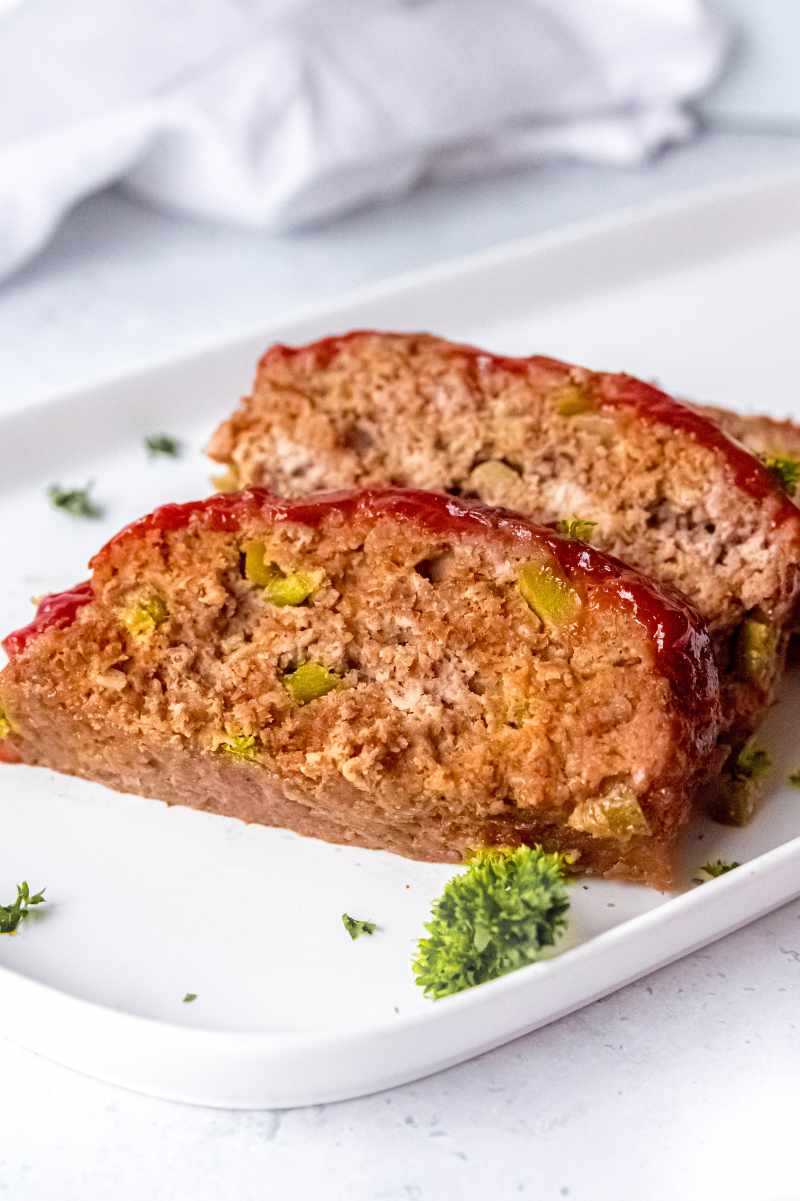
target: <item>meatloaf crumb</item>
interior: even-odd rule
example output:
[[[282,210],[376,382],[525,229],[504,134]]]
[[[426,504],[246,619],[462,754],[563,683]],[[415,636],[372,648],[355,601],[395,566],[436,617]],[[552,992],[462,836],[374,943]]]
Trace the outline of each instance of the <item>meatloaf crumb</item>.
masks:
[[[0,705],[5,718],[2,757],[86,777],[125,790],[345,843],[381,848],[424,859],[455,861],[477,845],[532,843],[575,853],[577,870],[668,885],[676,838],[714,761],[719,719],[718,679],[709,635],[690,607],[609,557],[506,512],[440,495],[392,490],[338,494],[290,503],[257,489],[187,505],[165,507],[123,531],[94,558],[91,582],[42,604],[38,620],[5,640],[11,661],[0,675]]]

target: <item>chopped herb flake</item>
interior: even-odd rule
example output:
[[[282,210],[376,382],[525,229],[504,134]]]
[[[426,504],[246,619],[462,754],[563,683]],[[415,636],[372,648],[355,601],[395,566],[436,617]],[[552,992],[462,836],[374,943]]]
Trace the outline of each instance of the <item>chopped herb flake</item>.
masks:
[[[720,859],[714,861],[710,861],[703,865],[697,870],[705,875],[694,877],[693,882],[699,884],[705,883],[710,879],[717,878],[740,866],[739,862],[735,861],[727,862]]]
[[[762,455],[761,458],[765,465],[774,476],[783,488],[790,496],[794,496],[800,479],[800,460],[789,456],[773,455]]]
[[[450,880],[432,907],[432,920],[425,926],[430,936],[420,940],[413,968],[417,982],[429,998],[441,998],[508,973],[535,961],[544,947],[554,945],[566,927],[569,904],[566,882],[569,860],[558,853],[545,853],[541,848],[524,846],[516,848],[493,848],[476,851],[465,872]]]
[[[557,532],[566,537],[577,541],[588,542],[597,523],[575,517],[561,520],[556,523]]]
[[[164,434],[148,435],[143,442],[150,457],[155,457],[161,455],[171,457],[179,457],[181,450],[181,444],[177,439],[169,435]]]
[[[345,913],[342,916],[342,921],[344,926],[353,941],[364,935],[370,935],[374,934],[377,928],[376,923],[366,920],[354,918]]]
[[[10,906],[0,906],[0,934],[10,934],[16,931],[20,923],[27,915],[29,908],[45,903],[44,890],[31,895],[28,883],[24,881],[17,885],[17,898]]]
[[[71,489],[63,488],[56,483],[48,487],[47,494],[52,505],[76,517],[97,518],[103,516],[103,509],[91,499],[90,493],[93,486],[91,482],[81,489],[75,488]]]
[[[183,996],[183,1003],[190,1003],[194,1002],[199,994],[188,992]]]
[[[800,788],[800,769],[797,769],[788,776],[788,783],[794,787]]]

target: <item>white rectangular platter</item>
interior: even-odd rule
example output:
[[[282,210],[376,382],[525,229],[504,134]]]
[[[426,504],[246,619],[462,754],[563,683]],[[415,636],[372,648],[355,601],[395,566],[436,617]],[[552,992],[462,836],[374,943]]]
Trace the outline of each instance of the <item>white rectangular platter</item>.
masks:
[[[791,680],[762,733],[773,760],[764,808],[750,828],[736,831],[700,822],[686,837],[680,890],[672,894],[600,881],[574,884],[568,941],[560,955],[447,1001],[426,1001],[413,983],[410,962],[433,898],[454,869],[351,848],[344,849],[107,790],[40,770],[4,766],[0,772],[0,903],[10,899],[17,880],[48,889],[49,902],[12,937],[0,938],[0,988],[4,1034],[29,1048],[92,1075],[164,1097],[218,1106],[292,1106],[356,1096],[434,1072],[559,1017],[800,895],[800,793],[785,782],[800,761],[796,722],[800,683]],[[356,295],[335,309],[313,312],[227,345],[0,419],[0,633],[29,620],[30,598],[84,579],[87,559],[115,529],[159,503],[202,496],[210,490],[202,448],[214,425],[248,387],[256,358],[271,340],[300,341],[353,327],[428,329],[507,353],[539,352],[658,379],[667,389],[700,399],[800,416],[797,278],[800,273],[800,178],[783,176],[687,199],[522,243]],[[89,478],[106,510],[102,521],[78,521],[51,509],[44,494],[48,483],[82,484]],[[186,445],[181,461],[147,461],[142,437],[160,431],[178,434]],[[697,866],[718,856],[740,860],[743,867],[700,888],[690,882]],[[352,943],[340,923],[343,910],[378,922],[379,933]]]

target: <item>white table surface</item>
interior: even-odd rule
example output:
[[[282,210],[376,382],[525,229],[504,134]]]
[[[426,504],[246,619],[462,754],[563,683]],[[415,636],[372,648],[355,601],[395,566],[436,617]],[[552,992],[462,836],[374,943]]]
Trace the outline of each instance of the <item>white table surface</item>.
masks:
[[[795,1098],[800,1064],[800,901],[673,966],[531,1036],[439,1076],[371,1098],[297,1111],[240,1113],[192,1109],[137,1096],[72,1074],[1,1041],[0,1197],[21,1201],[215,1201],[219,1198],[342,1201],[531,1197],[539,1201],[673,1201],[677,1198],[778,1201],[799,1197]],[[678,190],[800,162],[800,136],[711,132],[692,146],[664,157],[646,172],[563,167],[422,192],[383,211],[359,214],[331,228],[281,240],[175,221],[109,193],[81,206],[42,256],[0,290],[0,410],[11,411],[57,390],[84,384],[252,328],[293,309],[396,272]]]

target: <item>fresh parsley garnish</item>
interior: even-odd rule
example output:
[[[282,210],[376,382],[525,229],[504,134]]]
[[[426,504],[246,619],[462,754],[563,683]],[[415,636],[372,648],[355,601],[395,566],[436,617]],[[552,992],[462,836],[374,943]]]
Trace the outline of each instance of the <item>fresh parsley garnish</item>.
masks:
[[[44,890],[31,895],[28,883],[24,881],[17,885],[17,894],[16,899],[10,906],[0,906],[0,934],[10,934],[16,931],[20,923],[27,915],[30,907],[36,906],[45,903]]]
[[[102,516],[103,512],[102,508],[91,498],[90,493],[93,485],[90,481],[84,488],[65,488],[57,484],[50,485],[47,491],[48,498],[53,506],[66,512],[75,517],[98,518]]]
[[[727,862],[719,859],[715,861],[710,861],[701,866],[698,871],[705,874],[702,876],[694,877],[693,882],[699,884],[705,883],[710,879],[717,878],[740,866],[740,863],[736,861]]]
[[[345,913],[342,916],[342,923],[353,941],[363,935],[370,935],[374,934],[377,928],[376,923],[366,920],[354,918]]]
[[[767,468],[774,476],[788,495],[794,496],[800,479],[800,460],[790,456],[770,455],[761,455],[762,460]]]
[[[501,976],[536,961],[544,947],[554,945],[566,927],[569,899],[566,887],[568,860],[558,853],[545,853],[541,848],[524,846],[516,848],[492,848],[475,852],[465,872],[450,880],[432,907],[432,919],[426,926],[429,936],[420,940],[413,968],[417,982],[429,998],[441,998]]]
[[[588,542],[597,523],[588,520],[572,517],[573,518],[559,520],[556,524],[556,531],[567,538],[584,542]]]
[[[155,457],[161,455],[171,457],[179,457],[181,450],[181,443],[175,438],[166,434],[154,434],[146,437],[144,441],[145,448],[151,457]]]
[[[195,993],[187,992],[182,999],[184,1003],[190,1003],[194,1002],[197,998],[198,994]]]

